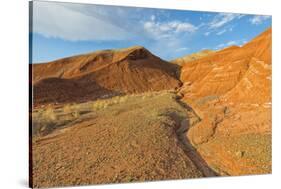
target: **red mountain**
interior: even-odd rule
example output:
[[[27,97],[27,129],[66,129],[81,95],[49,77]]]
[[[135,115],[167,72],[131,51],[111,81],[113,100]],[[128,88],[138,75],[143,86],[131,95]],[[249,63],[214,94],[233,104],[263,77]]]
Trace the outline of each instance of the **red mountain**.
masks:
[[[136,46],[130,48],[114,50],[106,50],[62,59],[47,63],[37,64],[32,64],[33,72],[33,86],[34,104],[40,104],[57,103],[93,100],[99,98],[105,98],[116,95],[132,93],[139,93],[149,91],[155,91],[178,88],[181,83],[177,78],[176,74],[179,66],[174,65],[159,58],[151,53],[143,47]]]

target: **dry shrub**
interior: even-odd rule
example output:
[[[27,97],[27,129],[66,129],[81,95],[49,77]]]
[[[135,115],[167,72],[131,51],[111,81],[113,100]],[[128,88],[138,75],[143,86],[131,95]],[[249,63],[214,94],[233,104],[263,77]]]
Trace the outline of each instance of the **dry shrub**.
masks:
[[[32,134],[33,136],[40,135],[38,136],[43,136],[47,134],[48,134],[55,129],[56,125],[56,118],[57,118],[53,110],[53,109],[48,107],[45,111],[40,114],[40,116],[34,116],[32,119]]]
[[[70,105],[68,104],[63,107],[63,112],[66,113],[71,113],[72,111],[72,109]]]
[[[78,118],[80,116],[80,112],[76,111],[74,111],[70,114],[75,118]]]
[[[47,108],[43,113],[44,118],[48,120],[53,120],[51,121],[56,120],[57,117],[55,113],[53,108],[51,107],[47,107]]]
[[[102,106],[102,104],[100,100],[98,100],[94,102],[92,106],[94,110],[98,110],[102,108],[101,104]]]
[[[95,101],[92,105],[93,110],[97,110],[104,109],[110,106],[117,104],[123,103],[127,101],[129,97],[130,96],[118,96],[114,97],[110,99],[103,100],[99,100]]]
[[[127,102],[126,101],[128,100],[129,96],[122,96],[121,98],[120,96],[119,103]]]

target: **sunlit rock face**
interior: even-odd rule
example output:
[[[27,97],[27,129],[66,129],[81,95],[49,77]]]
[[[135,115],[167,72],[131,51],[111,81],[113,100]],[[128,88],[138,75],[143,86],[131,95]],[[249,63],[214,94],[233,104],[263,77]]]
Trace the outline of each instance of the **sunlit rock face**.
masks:
[[[183,92],[188,96],[204,97],[209,96],[213,96],[224,97],[224,100],[230,100],[248,101],[259,103],[264,103],[271,100],[271,29],[269,29],[248,43],[241,47],[232,46],[204,57],[184,64],[181,73],[181,79],[184,83]],[[254,93],[258,92],[263,93],[258,96]],[[186,90],[190,92],[185,92]]]
[[[184,100],[195,108],[203,121],[188,130],[188,136],[192,143],[196,146],[204,159],[221,174],[232,175],[254,174],[271,173],[271,102],[272,100],[271,89],[272,62],[271,53],[272,44],[271,39],[271,28],[270,28],[241,47],[236,46],[232,46],[195,60],[184,63],[181,72],[181,81],[184,82],[180,92],[184,96]]]

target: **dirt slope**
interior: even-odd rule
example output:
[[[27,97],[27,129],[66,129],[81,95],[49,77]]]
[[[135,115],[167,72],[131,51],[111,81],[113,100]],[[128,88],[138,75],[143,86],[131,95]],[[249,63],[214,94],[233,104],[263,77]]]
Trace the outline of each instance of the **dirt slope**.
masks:
[[[186,109],[177,101],[177,97],[174,93],[166,92],[156,92],[136,95],[131,95],[104,100],[68,105],[51,106],[45,109],[35,110],[33,113],[33,126],[36,131],[33,136],[33,187],[41,187],[62,186],[92,184],[107,183],[133,182],[159,180],[192,178],[196,178],[204,176],[212,176],[205,165],[201,171],[204,162],[199,159],[195,162],[192,160],[198,156],[197,152],[184,146],[178,135],[186,131],[179,130],[181,123],[188,123],[191,125],[198,121],[198,118],[191,109]]]
[[[116,50],[107,50],[63,59],[48,63],[40,64],[33,64],[34,105],[41,104],[81,101],[93,100],[99,98],[105,98],[122,94],[139,93],[149,91],[158,91],[168,89],[174,89],[179,87],[181,83],[177,78],[176,74],[178,68],[177,66],[164,61],[150,53],[147,49],[139,46],[129,48]]]
[[[271,173],[271,28],[270,28],[243,46],[241,47],[232,46],[184,65],[181,72],[181,78],[183,85],[180,92],[184,97],[185,102],[191,105],[200,116],[202,121],[194,127],[189,130],[188,137],[211,167],[221,174],[230,175],[256,174]]]

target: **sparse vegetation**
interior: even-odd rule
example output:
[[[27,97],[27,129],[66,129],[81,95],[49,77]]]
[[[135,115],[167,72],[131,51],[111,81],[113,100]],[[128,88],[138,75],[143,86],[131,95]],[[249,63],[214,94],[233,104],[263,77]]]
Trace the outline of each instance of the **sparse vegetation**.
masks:
[[[63,105],[57,106],[46,106],[48,107],[38,109],[33,112],[32,119],[33,117],[32,124],[32,132],[34,136],[39,135],[45,135],[51,133],[53,130],[67,126],[68,124],[71,125],[71,122],[75,122],[75,120],[82,119],[86,116],[90,116],[106,109],[113,106],[125,104],[140,103],[144,102],[149,99],[157,96],[166,98],[165,96],[171,99],[175,98],[175,94],[171,91],[167,91],[155,92],[150,92],[139,94],[135,94],[120,96],[113,97],[108,99],[100,99],[95,101],[91,101],[84,103],[71,103]]]
[[[266,50],[271,48],[271,28],[242,47],[230,47],[214,52],[205,51],[175,60],[170,64],[153,55],[147,49],[138,46],[119,50],[108,50],[67,58],[44,64],[33,64],[34,75],[33,90],[35,108],[32,113],[32,154],[34,187],[46,187],[85,184],[113,183],[188,178],[207,176],[257,174],[271,173],[271,53]],[[164,89],[174,89],[169,91]]]
[[[116,97],[84,103],[76,104],[69,104],[62,106],[52,108],[52,111],[45,109],[39,114],[37,110],[34,113],[34,121],[38,121],[46,127],[48,127],[48,122],[53,116],[50,112],[54,113],[56,117],[56,121],[49,133],[54,133],[57,137],[52,138],[52,135],[40,136],[34,138],[34,170],[37,175],[35,182],[41,186],[53,186],[57,184],[66,185],[76,183],[77,175],[82,175],[79,182],[87,184],[99,183],[122,182],[129,182],[149,180],[176,179],[182,178],[201,177],[202,173],[195,166],[185,153],[177,136],[176,131],[183,119],[187,119],[190,112],[177,101],[177,96],[174,92],[168,91],[153,92]],[[64,169],[56,169],[57,163],[62,164],[66,164]],[[42,117],[46,110],[51,117]],[[59,178],[66,174],[69,176],[63,180]],[[72,116],[73,111],[79,115],[78,117]],[[97,169],[101,170],[98,174],[93,171]],[[43,168],[47,166],[48,170]],[[66,133],[63,129],[67,129]],[[59,139],[63,136],[63,140]]]

